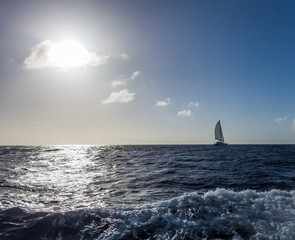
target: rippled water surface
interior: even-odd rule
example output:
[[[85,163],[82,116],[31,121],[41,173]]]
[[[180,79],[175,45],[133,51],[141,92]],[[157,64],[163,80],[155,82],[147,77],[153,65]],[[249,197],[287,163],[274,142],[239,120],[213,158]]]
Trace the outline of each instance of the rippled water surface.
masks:
[[[205,145],[155,145],[149,146],[0,146],[0,238],[9,239],[185,239],[268,239],[263,237],[270,236],[274,239],[295,239],[291,232],[295,232],[295,196],[294,192],[295,174],[295,146],[291,145],[236,145],[224,147]]]

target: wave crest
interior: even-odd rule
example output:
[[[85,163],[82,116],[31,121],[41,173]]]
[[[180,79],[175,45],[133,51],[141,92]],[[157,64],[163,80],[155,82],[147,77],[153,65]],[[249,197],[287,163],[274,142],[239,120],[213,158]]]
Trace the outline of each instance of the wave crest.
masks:
[[[233,239],[237,240],[244,239],[295,239],[295,212],[294,207],[295,191],[289,191],[273,190],[265,192],[259,192],[252,190],[248,190],[237,192],[224,189],[217,189],[202,194],[195,192],[168,200],[150,204],[102,208],[61,213],[29,213],[19,209],[10,209],[0,212],[0,227],[2,231],[0,237],[4,239],[20,239],[28,236],[32,239],[127,239]]]

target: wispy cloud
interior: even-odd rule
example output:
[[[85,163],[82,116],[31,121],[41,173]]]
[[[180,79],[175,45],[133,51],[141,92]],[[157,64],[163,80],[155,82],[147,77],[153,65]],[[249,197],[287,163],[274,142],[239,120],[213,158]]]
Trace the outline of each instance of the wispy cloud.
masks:
[[[156,104],[158,106],[163,107],[167,106],[171,104],[171,99],[170,98],[166,98],[166,99],[161,101],[157,101]]]
[[[190,102],[188,105],[188,107],[193,107],[193,106],[197,108],[199,108],[199,102]]]
[[[128,59],[129,57],[127,53],[122,53],[118,56],[124,59]]]
[[[189,117],[193,115],[193,112],[189,109],[184,109],[186,110],[179,111],[177,114],[177,116],[182,117]],[[191,102],[186,106],[189,108],[196,107],[194,108],[199,108],[199,102]]]
[[[111,82],[111,86],[115,87],[120,86],[126,86],[130,81],[134,80],[139,76],[141,72],[140,71],[136,71],[132,73],[130,77],[126,78],[124,78],[120,77],[120,78]]]
[[[24,63],[24,68],[27,69],[57,68],[64,68],[64,65],[67,65],[66,61],[69,60],[71,67],[90,66],[95,66],[103,64],[108,60],[109,56],[107,55],[98,55],[97,53],[88,51],[85,47],[78,43],[69,42],[71,44],[75,44],[76,50],[74,51],[69,51],[69,44],[63,43],[56,43],[50,40],[46,40],[36,45],[32,48],[29,56],[25,58]],[[64,45],[68,49],[63,49]]]
[[[287,119],[286,115],[285,117],[277,118],[275,118],[275,121],[278,123],[276,124],[280,124]]]
[[[187,117],[192,116],[192,114],[191,110],[182,110],[184,111],[179,111],[177,114],[177,116],[182,117]]]
[[[119,80],[115,80],[111,82],[111,86],[115,87],[118,86],[126,86],[127,84],[127,80],[125,79],[117,79]]]
[[[137,72],[133,72],[130,78],[130,80],[133,80],[139,76],[140,72],[141,71],[135,71]]]
[[[111,93],[107,99],[103,101],[104,104],[111,103],[121,102],[125,103],[133,100],[135,96],[135,93],[130,93],[128,89],[122,89],[124,90],[113,92]]]

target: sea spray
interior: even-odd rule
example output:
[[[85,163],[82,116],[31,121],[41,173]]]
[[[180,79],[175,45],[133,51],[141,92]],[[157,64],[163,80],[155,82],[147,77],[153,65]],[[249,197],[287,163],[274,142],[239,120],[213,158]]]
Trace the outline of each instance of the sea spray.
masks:
[[[249,190],[239,192],[223,189],[219,189],[201,194],[195,192],[171,199],[150,204],[142,204],[75,211],[59,213],[48,212],[38,213],[29,213],[19,209],[15,212],[1,211],[1,239],[23,239],[30,236],[34,239],[50,239],[59,237],[61,239],[184,239],[295,239],[295,209],[290,207],[290,202],[294,203],[295,195],[294,191],[275,190],[260,192]]]

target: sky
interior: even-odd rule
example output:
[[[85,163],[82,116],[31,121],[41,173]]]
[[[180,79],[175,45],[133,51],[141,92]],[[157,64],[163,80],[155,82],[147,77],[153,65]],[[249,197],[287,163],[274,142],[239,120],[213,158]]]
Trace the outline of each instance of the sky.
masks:
[[[0,4],[0,145],[99,144],[214,144],[214,128],[217,121],[221,120],[225,141],[231,144],[295,144],[295,79],[295,1],[249,0],[210,0],[206,1],[192,0],[177,1],[173,0],[53,0],[49,1],[31,0],[2,0]]]

